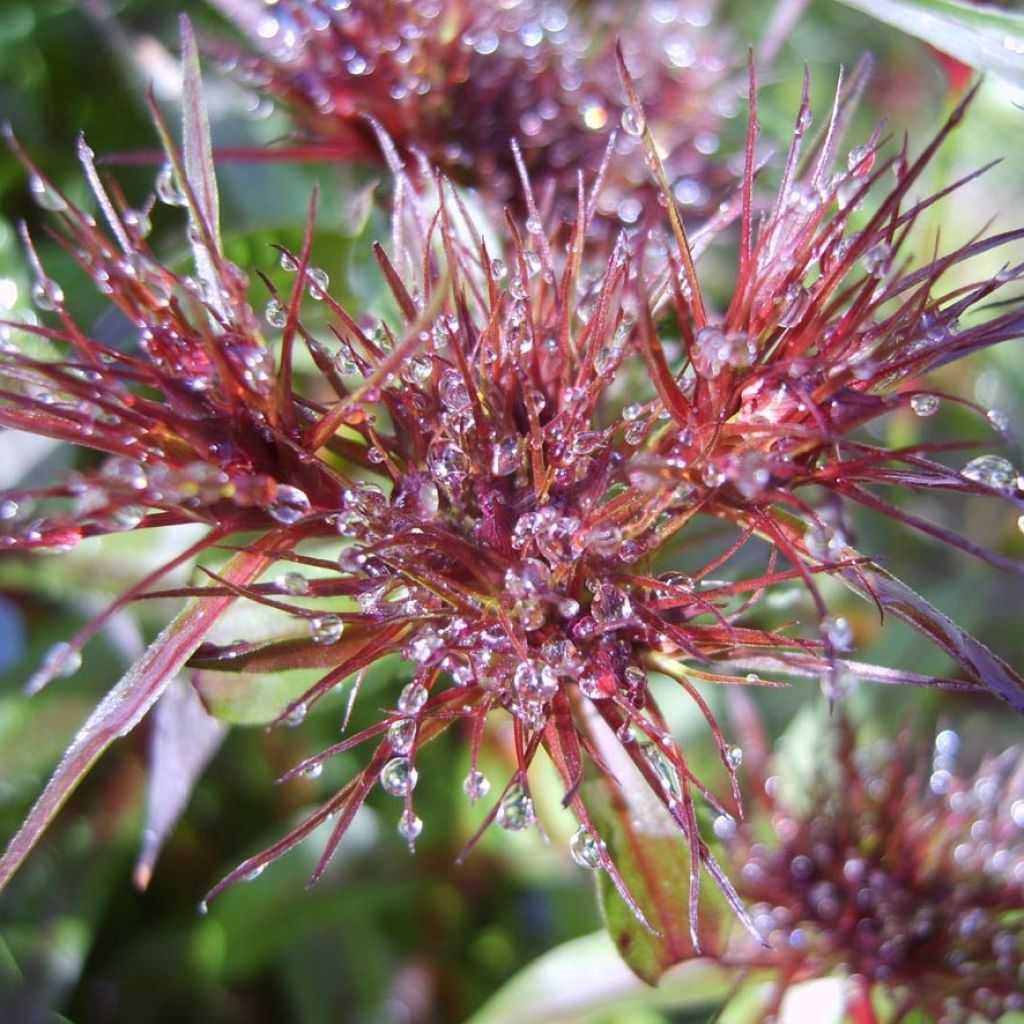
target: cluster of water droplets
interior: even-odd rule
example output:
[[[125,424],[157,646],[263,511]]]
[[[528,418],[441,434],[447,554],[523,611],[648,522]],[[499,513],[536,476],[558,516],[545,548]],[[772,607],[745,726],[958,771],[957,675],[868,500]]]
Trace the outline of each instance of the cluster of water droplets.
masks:
[[[1011,780],[1019,777],[1019,754],[1012,750],[986,763],[973,779],[957,774],[960,736],[948,728],[937,735],[923,800],[892,768],[892,744],[856,752],[856,778],[836,781],[807,817],[796,816],[776,802],[771,821],[776,838],[755,840],[753,826],[740,830],[727,817],[716,820],[714,831],[741,862],[740,891],[749,901],[754,924],[774,950],[803,954],[820,969],[841,967],[889,987],[909,986],[918,996],[922,977],[930,977],[928,999],[941,1001],[945,1021],[962,1021],[971,1010],[997,1017],[1006,1010],[1022,1009],[1024,937],[1018,918],[1024,899],[1024,793]],[[768,798],[775,800],[779,779],[768,779]]]

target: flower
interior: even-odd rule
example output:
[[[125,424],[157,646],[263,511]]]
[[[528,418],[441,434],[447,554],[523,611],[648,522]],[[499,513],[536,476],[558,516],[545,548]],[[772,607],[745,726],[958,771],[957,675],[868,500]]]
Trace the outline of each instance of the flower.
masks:
[[[583,172],[589,186],[606,160],[611,128],[623,127],[611,148],[617,156],[604,189],[594,196],[600,212],[618,224],[633,225],[650,209],[654,194],[638,140],[639,128],[621,97],[612,46],[620,38],[648,104],[647,115],[660,127],[676,198],[692,210],[711,209],[728,177],[707,158],[719,147],[722,121],[739,110],[719,35],[706,27],[715,5],[645,2],[626,10],[615,5],[554,5],[528,0],[497,5],[479,0],[353,0],[349,3],[212,0],[252,43],[250,52],[224,43],[212,45],[222,62],[243,83],[281,100],[306,136],[297,151],[382,164],[394,143],[395,157],[419,159],[501,204],[521,200],[524,169],[539,197],[553,203],[557,217],[575,214],[578,175]]]
[[[973,775],[957,768],[960,736],[948,728],[936,734],[932,759],[923,763],[909,734],[868,747],[842,717],[834,733],[836,749],[799,799],[784,796],[770,760],[752,763],[752,777],[766,784],[752,796],[753,815],[741,825],[728,818],[716,822],[734,877],[769,948],[751,948],[743,939],[725,954],[726,961],[770,968],[777,981],[763,1017],[777,1013],[788,988],[808,979],[841,973],[849,975],[846,1009],[858,1019],[876,1019],[869,1007],[889,1004],[897,1021],[917,1011],[945,1024],[971,1019],[998,1020],[1007,1011],[1024,1009],[1021,968],[1024,943],[1024,763],[1018,748],[985,757]]]
[[[60,324],[21,328],[60,347],[56,359],[32,358],[9,344],[0,355],[14,386],[5,393],[0,420],[113,454],[115,465],[36,497],[80,497],[59,528],[74,535],[199,520],[211,530],[199,547],[247,543],[207,587],[173,591],[194,599],[90,718],[0,864],[0,882],[13,872],[70,789],[111,740],[136,724],[178,668],[268,672],[314,666],[325,674],[279,716],[294,725],[325,695],[390,654],[401,656],[413,674],[375,725],[306,760],[292,772],[316,774],[327,759],[362,743],[373,747],[361,771],[279,842],[244,862],[212,891],[254,874],[328,820],[332,822],[318,877],[374,786],[401,800],[397,829],[412,846],[423,828],[413,797],[429,741],[460,722],[472,738],[466,794],[480,800],[489,789],[476,764],[481,734],[492,715],[511,717],[516,765],[481,825],[521,830],[535,823],[528,771],[541,751],[552,761],[580,827],[571,847],[578,863],[605,871],[639,918],[642,913],[594,824],[580,787],[587,770],[606,771],[593,734],[606,726],[690,845],[693,916],[702,866],[748,925],[741,902],[698,827],[697,806],[738,810],[738,751],[717,726],[697,682],[772,685],[778,676],[824,677],[833,690],[846,672],[867,679],[990,690],[1024,708],[1024,682],[1010,667],[851,547],[814,494],[867,501],[856,480],[939,487],[1022,500],[995,455],[958,473],[926,460],[924,447],[894,452],[847,439],[848,431],[913,398],[892,390],[925,370],[1019,333],[1019,312],[1001,312],[963,329],[955,319],[1018,273],[948,296],[933,294],[940,272],[1019,233],[969,245],[913,271],[892,269],[892,256],[928,200],[900,206],[963,107],[916,162],[898,154],[896,183],[886,186],[874,143],[851,154],[848,172],[831,173],[848,105],[842,93],[805,173],[799,169],[800,143],[811,119],[805,94],[779,197],[754,236],[754,115],[748,140],[735,291],[717,316],[693,265],[712,232],[685,234],[652,129],[623,63],[628,108],[667,207],[670,231],[591,241],[596,195],[581,193],[572,226],[510,218],[498,250],[444,177],[415,189],[397,164],[391,251],[373,246],[397,316],[343,308],[312,261],[313,213],[301,253],[281,249],[282,266],[296,275],[289,297],[272,294],[264,319],[279,336],[266,339],[217,240],[216,184],[199,94],[197,57],[186,31],[185,146],[159,181],[158,198],[187,207],[197,270],[191,284],[155,263],[113,187],[104,186],[83,149],[85,167],[110,233],[56,195],[68,247],[139,332],[130,355],[109,349],[75,323],[36,260],[42,304]],[[830,613],[815,578],[834,575],[935,640],[959,662],[962,680],[936,679],[849,661],[850,626]],[[668,675],[706,716],[733,794],[721,799],[694,773],[649,687],[649,673]],[[208,639],[213,622],[241,599],[277,614],[282,630],[222,646]],[[760,599],[790,581],[802,582],[818,606],[818,633],[791,631]],[[850,211],[878,190],[878,210],[855,230]],[[38,547],[39,526],[10,533],[10,549]],[[291,565],[272,581],[261,578],[274,561]],[[301,347],[312,371],[296,370]]]

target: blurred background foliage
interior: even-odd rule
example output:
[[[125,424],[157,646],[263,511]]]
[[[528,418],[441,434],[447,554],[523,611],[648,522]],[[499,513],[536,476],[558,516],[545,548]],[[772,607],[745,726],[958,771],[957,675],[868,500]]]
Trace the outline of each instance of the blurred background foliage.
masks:
[[[234,728],[201,781],[144,894],[131,887],[131,870],[142,822],[147,740],[145,727],[111,750],[75,796],[46,841],[0,899],[0,1021],[11,1024],[64,1020],[80,1024],[409,1022],[583,1020],[606,1024],[708,1020],[729,979],[699,964],[676,972],[657,990],[645,990],[630,978],[602,937],[590,876],[574,867],[565,852],[570,825],[553,778],[535,783],[541,815],[551,836],[489,834],[461,867],[455,858],[484,813],[463,798],[467,745],[448,733],[423,755],[416,807],[427,824],[414,858],[394,833],[394,802],[373,796],[318,887],[304,887],[318,853],[316,838],[198,915],[201,894],[241,858],[272,841],[319,798],[347,779],[360,754],[334,759],[320,778],[274,786],[276,776],[335,739],[343,704],[336,700],[297,729]],[[73,199],[85,199],[73,144],[80,129],[98,155],[145,153],[155,145],[143,97],[148,80],[172,118],[177,9],[187,9],[201,29],[216,20],[196,1],[4,0],[0,5],[0,113],[35,159]],[[10,837],[73,733],[98,698],[171,614],[171,605],[155,601],[122,616],[90,646],[81,672],[27,701],[20,688],[44,654],[157,557],[149,538],[128,536],[84,543],[69,556],[0,561],[0,837]],[[924,46],[831,0],[816,0],[786,38],[778,59],[761,73],[762,138],[784,148],[797,107],[803,64],[811,69],[816,112],[826,109],[839,67],[871,51],[877,68],[849,144],[862,140],[883,112],[895,141],[907,130],[919,148],[951,106],[951,83],[940,63]],[[356,294],[365,308],[381,300],[368,242],[387,230],[368,202],[374,175],[359,168],[224,163],[219,171],[229,256],[248,270],[279,274],[271,241],[295,244],[313,183],[323,190],[316,253],[344,302]],[[993,219],[1002,228],[1016,226],[1022,206],[1021,94],[989,78],[970,116],[931,171],[930,189],[999,155],[1009,159],[944,203],[928,225],[947,247],[964,241]],[[958,621],[1012,660],[1020,661],[1020,584],[885,520],[856,517],[862,548],[891,553],[887,564]],[[1019,737],[1019,723],[994,702],[862,686],[850,698],[868,737],[953,723],[961,733],[968,762]],[[105,318],[101,299],[43,231],[45,216],[31,201],[22,167],[0,151],[0,304],[24,316],[27,278],[12,226],[25,218],[81,320],[108,334],[123,328]],[[1024,360],[1018,343],[948,371],[937,386],[1005,412],[1016,438],[1024,425]],[[264,144],[288,132],[285,118],[206,69],[217,146]],[[1004,505],[922,497],[918,512],[1006,553],[1024,555],[1021,535]],[[771,736],[791,735],[803,758],[812,756],[827,723],[827,708],[816,686],[756,695]],[[948,671],[942,657],[895,625],[881,635],[872,608],[851,602],[847,609],[863,658],[925,672]],[[75,458],[65,448],[4,434],[0,439],[0,486],[50,479]],[[990,425],[948,402],[933,419],[894,414],[884,427],[895,437],[969,436],[997,446]],[[769,4],[723,3],[713,25],[730,39],[738,62],[763,33]],[[716,751],[691,708],[679,701],[672,723],[713,777]],[[378,672],[356,706],[354,729],[371,722],[400,684]],[[158,208],[155,237],[168,260],[184,258],[183,227]],[[508,772],[507,737],[499,729],[487,743],[485,772],[499,780]],[[153,183],[153,165],[118,169],[129,199],[141,199]],[[712,291],[724,294],[728,280],[712,257],[706,269]],[[721,153],[742,138],[744,103]],[[980,277],[999,271],[981,259],[973,270]],[[254,303],[266,300],[254,273]],[[1020,446],[1005,453],[1020,463]]]

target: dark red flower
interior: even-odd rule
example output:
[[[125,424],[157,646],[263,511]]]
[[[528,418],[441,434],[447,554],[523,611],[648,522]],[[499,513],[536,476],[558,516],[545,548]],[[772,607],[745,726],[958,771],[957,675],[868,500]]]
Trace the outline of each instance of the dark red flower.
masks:
[[[1024,763],[1017,748],[986,757],[972,775],[957,769],[959,736],[949,728],[937,734],[930,764],[907,734],[871,747],[857,741],[856,732],[842,720],[835,733],[835,750],[822,757],[822,769],[800,794],[786,793],[771,761],[754,760],[751,775],[762,786],[747,803],[752,814],[745,824],[721,817],[716,823],[740,890],[769,948],[752,948],[742,936],[723,959],[771,969],[777,981],[762,1014],[770,1020],[791,987],[810,978],[847,974],[846,1011],[852,1019],[876,1020],[872,1006],[892,1005],[891,1021],[909,1020],[915,1011],[946,1024],[974,1019],[999,1020],[1007,1011],[1024,1009]]]
[[[379,723],[300,764],[296,773],[363,742],[372,747],[364,768],[315,813],[266,852],[249,858],[213,891],[260,868],[333,819],[318,876],[374,785],[401,800],[399,831],[412,844],[423,826],[413,807],[424,747],[448,727],[464,727],[470,738],[470,799],[483,798],[488,785],[477,770],[480,733],[492,712],[512,716],[516,767],[485,817],[512,831],[534,823],[528,772],[539,751],[553,762],[580,827],[573,844],[576,859],[606,871],[640,914],[594,826],[580,786],[586,771],[606,771],[593,729],[607,726],[688,840],[693,868],[693,910],[703,865],[742,916],[743,907],[697,826],[698,804],[739,810],[735,771],[742,753],[724,738],[698,689],[698,682],[770,684],[779,675],[882,680],[991,690],[1024,709],[1024,680],[978,643],[848,544],[826,500],[850,498],[886,508],[860,485],[881,482],[987,493],[1022,502],[1001,462],[973,463],[961,473],[926,458],[929,448],[893,451],[849,439],[848,432],[913,397],[895,390],[923,371],[1021,333],[1017,310],[960,329],[956,317],[1006,282],[988,282],[950,295],[936,291],[946,267],[1018,237],[1018,232],[974,243],[916,271],[892,262],[919,212],[934,200],[902,205],[928,159],[962,110],[918,160],[896,155],[893,185],[874,141],[850,155],[849,170],[832,173],[846,108],[842,95],[804,172],[798,158],[810,116],[805,100],[779,198],[754,232],[754,120],[751,118],[735,290],[724,311],[704,296],[693,262],[710,233],[687,239],[636,90],[627,74],[628,111],[666,200],[671,232],[588,241],[595,196],[581,193],[573,226],[509,219],[500,252],[492,251],[450,184],[413,188],[398,166],[391,252],[373,248],[398,314],[374,322],[361,310],[345,310],[311,262],[312,218],[302,253],[281,252],[296,277],[290,297],[272,295],[265,317],[280,338],[267,342],[247,305],[240,275],[222,257],[217,243],[214,179],[190,47],[183,157],[162,185],[162,200],[186,204],[198,268],[191,284],[154,261],[114,190],[105,192],[85,159],[109,233],[43,185],[58,207],[68,249],[133,323],[139,342],[129,354],[109,349],[80,329],[44,277],[41,301],[58,326],[24,328],[60,348],[51,362],[7,346],[1,360],[12,382],[0,405],[0,420],[94,448],[121,460],[36,497],[82,499],[52,528],[14,529],[9,546],[19,551],[55,536],[204,521],[211,530],[202,545],[246,545],[195,599],[89,720],[0,865],[0,882],[16,868],[70,789],[114,737],[133,727],[185,661],[204,672],[321,667],[324,676],[280,718],[298,722],[326,694],[391,653],[412,667]],[[959,665],[954,681],[849,662],[850,627],[830,615],[815,577],[832,574],[935,640]],[[732,785],[731,802],[696,778],[649,688],[649,672],[669,676],[707,716]],[[277,612],[281,629],[223,647],[204,641],[214,620],[240,598]],[[789,628],[760,599],[778,585],[801,580],[815,599],[820,621],[811,633]],[[306,299],[326,310],[331,335],[307,325]],[[850,212],[877,192],[877,210],[855,229]],[[303,346],[316,371],[303,379],[292,357]],[[288,573],[260,581],[273,560],[291,563]]]
[[[553,203],[558,216],[574,215],[578,174],[583,174],[589,187],[609,154],[615,154],[604,188],[593,197],[600,213],[628,226],[638,222],[653,204],[654,194],[628,107],[623,103],[612,46],[620,39],[659,133],[677,201],[694,210],[712,207],[728,175],[708,158],[719,148],[722,120],[737,113],[738,103],[719,31],[708,27],[715,4],[645,2],[630,6],[582,2],[558,6],[531,0],[495,4],[481,0],[357,0],[341,4],[320,0],[287,0],[269,5],[253,0],[211,0],[251,40],[252,52],[217,43],[213,50],[242,83],[281,100],[305,134],[305,143],[290,152],[380,163],[388,156],[381,129],[414,167],[421,160],[501,204],[522,198],[521,175],[511,146],[517,142],[543,212]],[[608,152],[611,128],[623,127]]]

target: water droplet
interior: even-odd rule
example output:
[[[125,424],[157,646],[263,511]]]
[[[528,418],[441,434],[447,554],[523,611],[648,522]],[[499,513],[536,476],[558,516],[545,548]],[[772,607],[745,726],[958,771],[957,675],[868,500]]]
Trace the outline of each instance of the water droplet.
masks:
[[[491,260],[490,266],[492,278],[496,281],[498,281],[505,277],[507,273],[507,265],[503,260],[496,258]]]
[[[601,845],[591,834],[585,826],[580,825],[570,839],[569,847],[572,858],[577,865],[583,868],[593,870],[601,867]]]
[[[313,641],[319,645],[328,646],[338,642],[343,634],[344,626],[342,621],[338,615],[332,613],[328,613],[310,619],[310,630]]]
[[[322,776],[324,768],[324,763],[318,761],[307,766],[302,773],[307,779],[314,780]]]
[[[314,267],[308,267],[306,273],[308,284],[308,294],[314,300],[320,301],[326,296],[329,285],[329,275],[322,268]]]
[[[919,417],[928,417],[933,415],[939,408],[939,400],[937,396],[923,393],[913,395],[910,401],[912,411]]]
[[[381,770],[379,778],[382,788],[390,795],[396,797],[402,797],[415,788],[418,777],[418,773],[407,756],[398,756],[388,761]]]
[[[30,296],[33,303],[39,310],[48,312],[57,310],[64,301],[64,292],[58,283],[49,278],[41,277],[34,282],[30,290]]]
[[[298,268],[298,262],[292,253],[285,251],[281,251],[279,260],[279,264],[282,270],[292,273],[296,272]]]
[[[397,827],[398,834],[404,839],[408,841],[411,846],[421,833],[423,829],[423,823],[422,819],[409,809],[405,809],[401,815]]]
[[[66,642],[60,642],[53,645],[45,655],[39,670],[39,675],[48,679],[59,677],[69,677],[78,671],[82,663],[82,657],[81,652]]]
[[[468,409],[471,404],[471,398],[461,373],[455,369],[448,369],[442,375],[439,388],[440,397],[445,408],[451,412],[459,413]]]
[[[531,214],[527,219],[525,223],[526,230],[532,234],[537,234],[541,233],[543,229],[543,225],[539,217]]]
[[[169,206],[185,206],[187,201],[186,197],[178,182],[173,166],[169,162],[163,164],[156,177],[155,188],[156,194],[159,200]]]
[[[397,703],[398,710],[408,715],[415,715],[423,708],[427,701],[429,695],[427,689],[421,684],[417,682],[410,682],[402,690]]]
[[[891,246],[887,243],[880,241],[866,250],[861,258],[865,270],[871,277],[882,277],[887,273],[893,254]]]
[[[1018,829],[1024,830],[1024,799],[1018,799],[1011,804],[1009,812],[1010,818]]]
[[[416,721],[410,718],[393,721],[388,728],[387,739],[393,751],[397,754],[407,754],[411,749],[415,741],[417,729]]]
[[[241,880],[248,882],[254,881],[262,875],[266,866],[265,864],[259,864],[243,875]]]
[[[513,684],[519,696],[528,703],[549,701],[558,691],[558,677],[548,665],[539,663],[533,660],[528,660],[520,663],[516,668],[513,675]]]
[[[497,825],[507,831],[521,831],[529,827],[534,822],[534,814],[533,801],[520,786],[516,785],[511,788],[501,802],[496,815]]]
[[[581,694],[592,700],[601,700],[609,698],[614,692],[614,679],[608,671],[603,671],[599,668],[588,668],[581,673],[578,679],[578,684]]]
[[[302,724],[306,717],[308,710],[307,705],[303,702],[299,702],[289,711],[282,721],[283,724],[288,727],[296,727]]]
[[[716,817],[712,826],[714,834],[720,839],[727,840],[731,838],[736,834],[737,828],[737,824],[734,818],[729,815],[723,814]]]
[[[491,457],[491,472],[497,476],[505,476],[514,472],[518,464],[519,437],[507,437],[496,442],[492,448]]]
[[[275,588],[279,591],[297,596],[306,595],[310,593],[310,586],[308,578],[302,574],[297,572],[287,572],[278,577],[275,581]]]
[[[474,769],[470,771],[463,783],[463,789],[467,797],[474,802],[485,797],[490,790],[491,786],[490,782],[482,772]]]
[[[986,412],[986,417],[996,430],[1005,436],[1009,436],[1011,432],[1011,425],[1009,416],[1004,411],[997,409],[991,409]]]
[[[284,328],[288,321],[288,314],[284,305],[277,298],[272,298],[267,303],[265,309],[265,316],[267,321],[272,327],[279,328]]]
[[[623,109],[621,116],[621,122],[623,130],[629,135],[634,137],[638,137],[642,135],[646,126],[646,117],[641,107],[632,103]]]
[[[652,768],[662,787],[666,792],[676,797],[680,795],[679,777],[676,768],[668,757],[660,747],[652,742],[642,747],[642,754],[644,758]]]
[[[148,213],[144,210],[126,209],[122,215],[123,223],[137,239],[146,239],[152,232],[152,222]]]
[[[68,207],[66,202],[56,189],[37,174],[33,173],[29,178],[28,187],[33,200],[40,208],[56,212],[65,211]]]
[[[726,748],[725,753],[725,760],[729,767],[734,771],[742,765],[743,759],[743,751],[741,747],[733,745]]]
[[[471,463],[468,455],[455,443],[441,439],[436,439],[429,447],[426,458],[427,466],[433,477],[439,482],[450,485],[458,483],[465,479],[471,468]]]
[[[610,583],[601,583],[598,587],[591,608],[591,613],[597,622],[602,623],[626,621],[631,617],[633,609],[630,597],[622,590]]]
[[[990,455],[984,455],[971,460],[962,471],[962,476],[969,480],[980,483],[993,489],[1011,493],[1016,489],[1016,472],[1012,464],[1006,459],[1000,456]]]
[[[852,628],[847,620],[841,617],[826,617],[822,620],[821,627],[822,633],[836,649],[843,651],[849,650],[854,638]]]
[[[307,495],[301,490],[292,486],[283,484],[278,486],[273,498],[266,508],[267,512],[277,521],[285,525],[290,525],[296,523],[310,513],[311,505]]]

